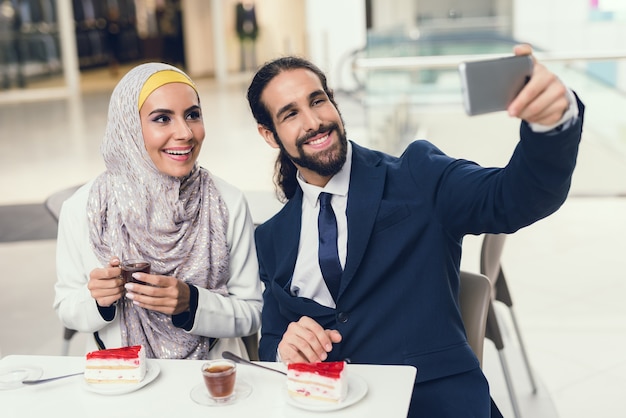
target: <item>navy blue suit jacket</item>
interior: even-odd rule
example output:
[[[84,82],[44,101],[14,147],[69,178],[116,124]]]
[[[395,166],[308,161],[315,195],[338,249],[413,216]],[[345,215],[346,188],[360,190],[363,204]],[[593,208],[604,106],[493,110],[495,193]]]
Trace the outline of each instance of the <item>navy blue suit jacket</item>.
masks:
[[[415,395],[422,384],[479,370],[479,364],[467,341],[458,305],[459,279],[462,239],[465,234],[511,233],[554,212],[565,201],[570,185],[582,129],[583,107],[579,102],[580,115],[576,124],[561,132],[544,135],[533,133],[525,122],[520,127],[521,138],[506,168],[483,168],[472,162],[450,158],[427,141],[414,141],[399,158],[353,145],[352,167],[347,206],[348,235],[347,254],[336,309],[325,307],[309,299],[292,296],[288,290],[296,261],[301,221],[302,190],[298,190],[278,214],[256,229],[256,240],[261,277],[265,285],[260,356],[262,360],[275,361],[279,342],[289,323],[305,315],[313,318],[325,328],[338,330],[344,338],[329,353],[329,361],[348,359],[354,363],[387,364],[407,364],[417,367]],[[439,389],[452,393],[462,392],[470,399],[473,391],[485,390],[455,384],[455,379],[448,379],[450,383]],[[413,401],[412,410],[430,411],[430,416],[447,416],[434,405],[416,405]]]

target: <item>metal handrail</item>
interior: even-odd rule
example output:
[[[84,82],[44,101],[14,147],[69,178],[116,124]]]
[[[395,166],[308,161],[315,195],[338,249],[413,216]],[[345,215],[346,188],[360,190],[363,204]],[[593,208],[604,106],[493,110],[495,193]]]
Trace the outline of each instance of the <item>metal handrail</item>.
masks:
[[[381,58],[362,58],[356,57],[353,61],[352,66],[353,70],[363,70],[367,71],[384,70],[405,70],[428,69],[443,69],[456,68],[461,62],[483,60],[500,58],[512,55],[510,54],[475,54],[471,55],[452,55],[430,56],[389,57]],[[586,61],[609,61],[626,59],[626,51],[609,51],[607,52],[537,52],[533,54],[539,62],[563,62]]]

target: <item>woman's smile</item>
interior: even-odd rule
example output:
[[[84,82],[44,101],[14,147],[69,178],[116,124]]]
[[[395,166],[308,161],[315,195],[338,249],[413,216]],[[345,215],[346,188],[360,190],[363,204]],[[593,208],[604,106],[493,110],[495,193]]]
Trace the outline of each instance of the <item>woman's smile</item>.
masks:
[[[193,146],[187,147],[173,147],[164,149],[163,152],[170,158],[176,161],[187,161],[192,155]]]

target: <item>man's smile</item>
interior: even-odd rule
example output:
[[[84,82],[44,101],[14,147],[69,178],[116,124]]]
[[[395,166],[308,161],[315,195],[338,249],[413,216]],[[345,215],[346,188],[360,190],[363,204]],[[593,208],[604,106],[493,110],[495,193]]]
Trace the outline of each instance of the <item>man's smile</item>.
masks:
[[[306,141],[305,144],[311,146],[316,147],[325,146],[326,144],[330,139],[330,132],[328,132],[317,135],[311,139]]]

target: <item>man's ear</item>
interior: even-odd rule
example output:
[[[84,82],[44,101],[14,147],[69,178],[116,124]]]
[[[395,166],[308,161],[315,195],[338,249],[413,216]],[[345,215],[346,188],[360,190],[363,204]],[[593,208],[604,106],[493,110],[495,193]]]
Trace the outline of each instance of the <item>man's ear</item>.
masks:
[[[258,124],[257,127],[259,134],[264,138],[265,142],[273,148],[279,148],[278,144],[275,139],[273,132],[262,124]]]

